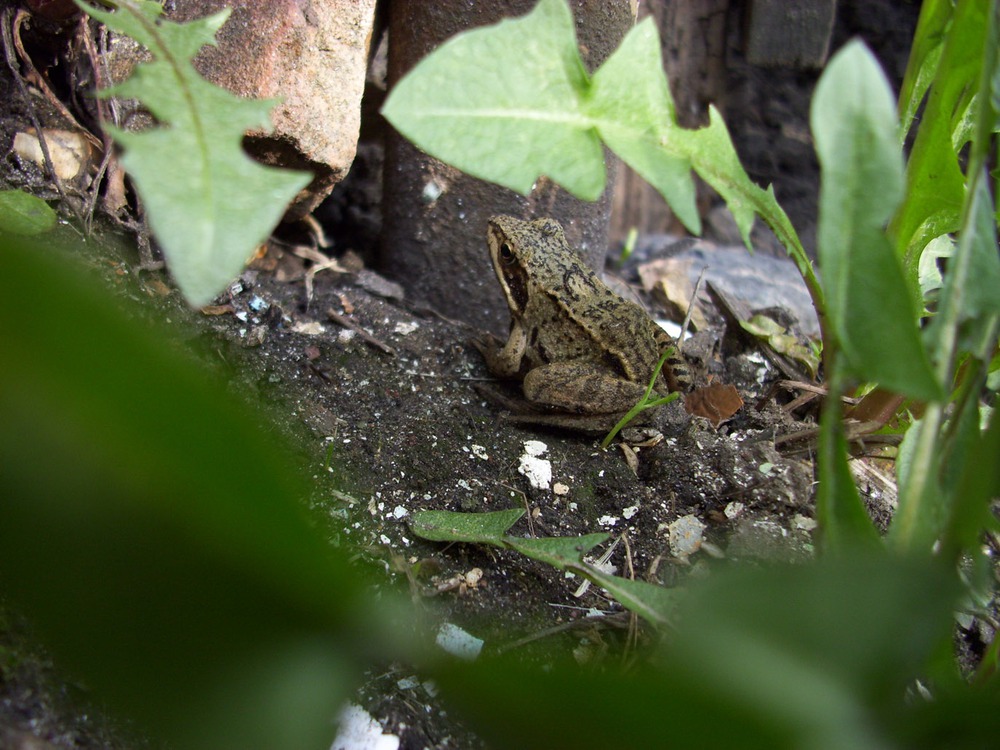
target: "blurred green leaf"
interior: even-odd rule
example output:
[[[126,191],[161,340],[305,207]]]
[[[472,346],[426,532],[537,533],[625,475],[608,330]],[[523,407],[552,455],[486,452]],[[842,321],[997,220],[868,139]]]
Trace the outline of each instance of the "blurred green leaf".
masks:
[[[133,310],[125,312],[65,254],[7,242],[0,253],[0,445],[0,578],[5,591],[30,615],[63,662],[76,669],[99,694],[179,747],[302,748],[329,745],[332,720],[368,655],[386,650],[372,604],[366,600],[357,574],[329,549],[304,516],[300,501],[307,493],[281,447],[244,406],[235,404],[227,386],[206,376],[203,365],[185,357],[171,335]]]
[[[722,693],[745,701],[745,705],[786,724],[803,742],[815,747],[887,747],[880,724],[907,710],[906,686],[920,674],[936,650],[950,641],[951,612],[958,598],[958,585],[948,567],[931,560],[908,560],[859,549],[852,555],[826,557],[811,565],[764,570],[732,570],[692,589],[677,618],[685,624],[669,651],[675,660],[699,669],[702,681]]]
[[[950,638],[951,610],[957,598],[955,579],[944,567],[861,553],[852,557],[831,558],[798,567],[715,571],[709,579],[693,584],[680,605],[678,632],[672,635],[654,670],[647,664],[627,672],[583,670],[563,663],[550,671],[500,664],[446,666],[435,677],[454,710],[471,720],[492,746],[531,748],[576,747],[885,748],[904,745],[894,741],[900,735],[909,736],[905,718],[921,708],[907,698],[907,684],[919,674],[934,651]],[[969,736],[982,736],[976,727],[954,727],[954,740],[960,745]]]
[[[53,209],[44,201],[22,190],[2,190],[0,194],[0,231],[23,235],[32,235],[44,233],[52,229],[55,225],[57,217]]]
[[[850,42],[835,55],[820,79],[812,102],[811,123],[822,172],[818,244],[827,312],[850,371],[860,379],[877,381],[882,387],[928,401],[942,395],[919,336],[917,314],[899,262],[884,233],[884,226],[902,196],[903,176],[902,154],[896,138],[897,122],[890,88],[875,59],[861,42]]]
[[[952,504],[947,510],[941,552],[944,558],[958,561],[961,554],[979,544],[983,529],[993,529],[994,533],[998,530],[998,522],[990,510],[991,499],[1000,497],[1000,463],[997,459],[1000,454],[1000,419],[994,410],[990,426],[981,434],[977,424],[967,417],[964,432],[968,441],[956,452],[961,460],[961,471],[951,478],[953,483]]]
[[[80,6],[110,28],[134,38],[151,52],[154,61],[138,65],[128,80],[101,94],[137,98],[157,118],[158,126],[137,133],[108,127],[110,133],[125,150],[121,160],[143,201],[154,234],[162,246],[172,274],[188,302],[195,307],[205,305],[238,275],[257,247],[271,232],[295,194],[309,182],[309,174],[269,168],[251,159],[241,148],[246,130],[271,128],[269,112],[275,102],[242,99],[205,81],[192,66],[191,59],[203,45],[214,43],[214,34],[228,18],[229,10],[181,25],[160,19],[163,10],[159,3],[115,0],[116,12],[100,10],[77,1]]]

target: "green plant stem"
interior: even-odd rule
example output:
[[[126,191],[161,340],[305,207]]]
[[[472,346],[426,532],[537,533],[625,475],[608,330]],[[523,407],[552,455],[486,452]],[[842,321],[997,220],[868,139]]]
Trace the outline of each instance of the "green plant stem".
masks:
[[[673,353],[674,349],[670,347],[663,354],[659,360],[645,391],[643,396],[638,403],[624,415],[603,440],[600,447],[605,450],[617,434],[643,410],[667,404],[678,398],[680,393],[674,392],[664,397],[651,401],[649,399],[656,381],[668,357]]]

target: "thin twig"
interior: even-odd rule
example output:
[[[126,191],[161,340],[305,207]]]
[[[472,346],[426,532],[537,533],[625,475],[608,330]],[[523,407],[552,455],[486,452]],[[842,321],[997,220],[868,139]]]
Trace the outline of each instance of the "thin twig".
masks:
[[[69,200],[67,193],[55,169],[43,130],[28,91],[20,74],[19,67],[14,57],[14,49],[18,50],[30,68],[38,75],[19,42],[20,27],[25,16],[24,11],[18,10],[12,19],[11,15],[12,9],[8,8],[3,11],[2,21],[2,30],[5,60],[23,98],[38,139],[45,165],[64,204],[68,206],[82,226],[86,228],[87,224],[74,202]],[[70,122],[76,121],[69,115]]]
[[[327,315],[330,320],[345,328],[352,330],[360,336],[364,341],[386,353],[395,356],[396,353],[394,349],[375,337],[349,318],[340,314],[331,308],[327,310]]]

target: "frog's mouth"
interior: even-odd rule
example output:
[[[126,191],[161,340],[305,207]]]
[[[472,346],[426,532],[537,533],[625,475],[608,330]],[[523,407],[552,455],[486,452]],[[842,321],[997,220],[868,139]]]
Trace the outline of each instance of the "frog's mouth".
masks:
[[[522,314],[526,307],[528,299],[527,282],[527,274],[521,265],[515,262],[508,266],[503,267],[501,271],[501,283],[506,287],[511,306],[516,306],[518,314]]]
[[[488,230],[491,260],[496,275],[503,289],[512,314],[519,315],[523,313],[528,301],[528,285],[527,274],[519,259],[509,251],[505,253],[501,250],[507,242],[504,233],[490,223]]]

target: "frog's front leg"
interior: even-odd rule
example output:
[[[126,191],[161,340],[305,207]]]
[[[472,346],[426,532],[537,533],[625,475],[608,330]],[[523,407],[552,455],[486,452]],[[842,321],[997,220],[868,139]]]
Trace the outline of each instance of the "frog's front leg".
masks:
[[[626,412],[638,403],[645,393],[646,385],[629,381],[609,369],[591,362],[563,362],[549,364],[532,369],[526,375],[523,382],[524,395],[529,402],[549,406],[561,411],[579,414],[605,414]]]
[[[518,323],[514,322],[507,341],[502,346],[499,339],[491,334],[486,334],[472,341],[473,345],[480,351],[491,373],[499,377],[509,378],[517,376],[520,372],[527,342],[527,338],[523,329]]]

